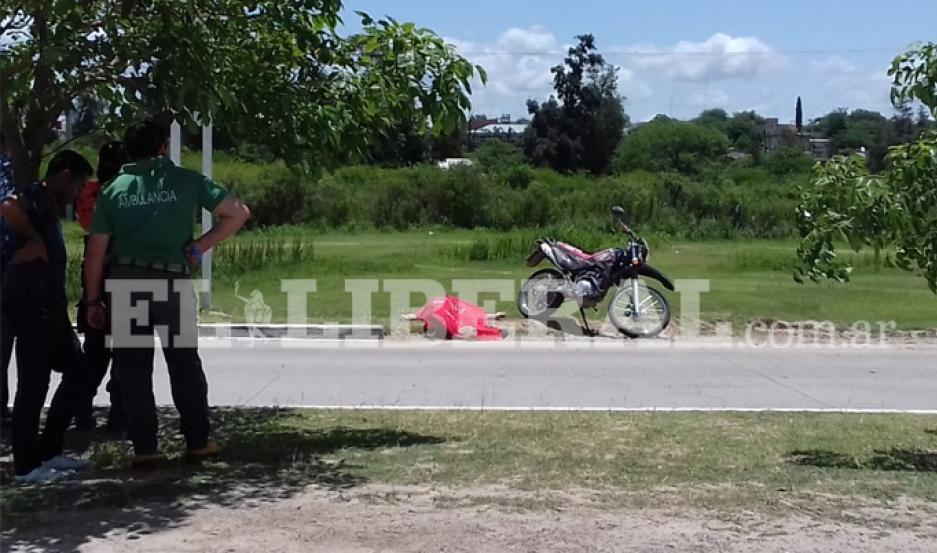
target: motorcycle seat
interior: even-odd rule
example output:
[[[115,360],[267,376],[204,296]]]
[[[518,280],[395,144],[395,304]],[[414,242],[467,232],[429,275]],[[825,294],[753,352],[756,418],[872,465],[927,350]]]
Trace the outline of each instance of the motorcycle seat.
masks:
[[[561,248],[566,252],[584,261],[592,261],[595,253],[586,251],[566,243],[562,242],[557,242],[556,245]]]

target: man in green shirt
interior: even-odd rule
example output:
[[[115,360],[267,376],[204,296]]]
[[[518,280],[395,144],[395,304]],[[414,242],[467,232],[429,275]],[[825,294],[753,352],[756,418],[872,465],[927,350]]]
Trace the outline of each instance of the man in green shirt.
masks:
[[[202,254],[239,230],[250,217],[249,210],[220,186],[198,173],[180,168],[166,158],[167,134],[156,122],[148,121],[130,126],[123,140],[133,163],[122,167],[122,173],[101,192],[95,208],[86,255],[87,319],[92,328],[105,327],[103,272],[105,255],[110,244],[111,270],[107,287],[111,316],[113,363],[125,405],[130,438],[134,446],[134,466],[151,467],[161,459],[157,452],[157,416],[152,387],[154,333],[159,333],[182,430],[190,457],[198,458],[216,454],[219,446],[209,439],[207,385],[197,348],[197,311],[194,290],[189,279]],[[194,221],[200,209],[211,211],[218,221],[210,232],[193,241]]]

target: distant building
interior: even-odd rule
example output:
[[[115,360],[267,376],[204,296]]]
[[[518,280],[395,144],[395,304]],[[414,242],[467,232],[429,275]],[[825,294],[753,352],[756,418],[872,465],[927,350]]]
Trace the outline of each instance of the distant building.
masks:
[[[469,149],[471,150],[488,141],[498,139],[521,146],[525,132],[529,126],[528,122],[513,121],[510,114],[503,114],[498,119],[488,118],[482,114],[471,119],[469,125]]]
[[[778,118],[768,118],[765,120],[764,135],[764,150],[770,152],[785,146],[794,146],[799,145],[803,146],[803,136],[798,132],[795,124],[780,124]]]
[[[796,124],[780,124],[778,118],[766,118],[763,134],[763,144],[765,152],[771,152],[783,147],[799,147],[819,160],[828,160],[832,155],[832,141],[818,133],[808,132],[798,132]]]

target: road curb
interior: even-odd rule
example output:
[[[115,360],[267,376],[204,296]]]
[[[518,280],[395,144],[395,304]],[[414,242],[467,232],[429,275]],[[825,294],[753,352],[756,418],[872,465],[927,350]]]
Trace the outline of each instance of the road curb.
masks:
[[[337,340],[353,339],[358,340],[384,340],[384,328],[379,325],[348,325],[342,324],[332,325],[312,324],[308,325],[294,324],[272,325],[221,324],[199,324],[199,336],[203,338],[241,338],[248,337],[277,339],[281,338],[302,339]]]

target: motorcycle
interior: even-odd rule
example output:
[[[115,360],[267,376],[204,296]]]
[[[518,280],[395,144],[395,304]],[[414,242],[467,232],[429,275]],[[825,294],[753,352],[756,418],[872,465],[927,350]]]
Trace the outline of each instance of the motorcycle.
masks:
[[[614,287],[619,288],[609,303],[608,311],[612,324],[623,334],[631,338],[648,338],[657,336],[669,325],[671,314],[669,303],[660,292],[644,284],[640,277],[648,277],[658,281],[667,289],[673,291],[675,287],[666,276],[647,262],[651,251],[646,240],[639,236],[624,222],[625,214],[623,208],[616,206],[611,209],[622,232],[630,238],[626,247],[609,248],[598,252],[588,252],[567,243],[547,238],[538,239],[534,250],[527,259],[527,266],[536,267],[545,259],[550,261],[554,267],[539,270],[532,274],[522,287],[518,299],[518,309],[525,318],[547,321],[565,301],[576,301],[586,333],[594,335],[586,320],[585,309],[596,309]]]

